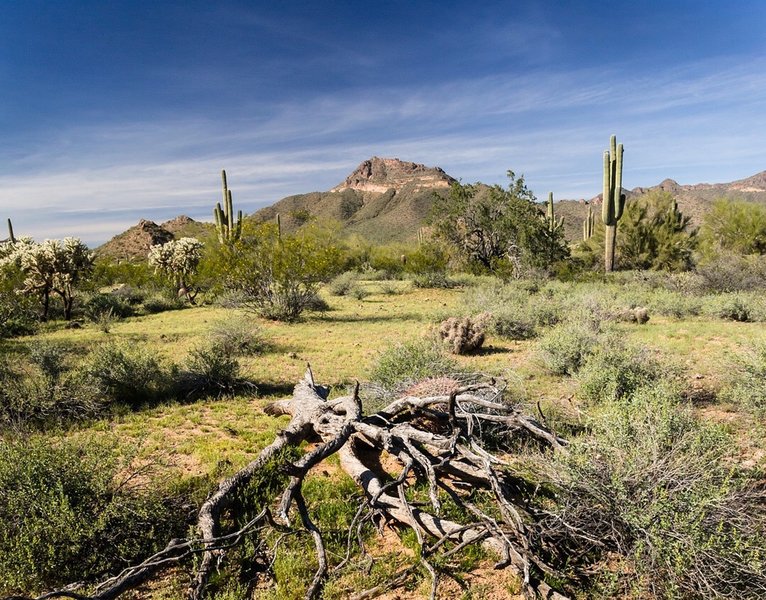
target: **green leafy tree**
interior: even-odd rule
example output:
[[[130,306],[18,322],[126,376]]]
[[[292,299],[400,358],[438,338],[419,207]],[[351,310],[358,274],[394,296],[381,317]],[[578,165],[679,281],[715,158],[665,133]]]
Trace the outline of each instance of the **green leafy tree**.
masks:
[[[542,212],[537,205],[535,196],[527,187],[523,177],[516,177],[512,171],[508,171],[508,187],[453,183],[448,196],[437,198],[431,218],[437,237],[454,247],[467,263],[477,271],[486,271],[498,273],[509,272],[518,277],[528,267],[545,268],[569,255],[560,230],[550,231]]]
[[[215,266],[208,266],[208,271],[217,271],[225,287],[241,294],[244,306],[267,318],[289,321],[295,320],[315,302],[320,285],[329,280],[344,269],[343,251],[330,233],[317,226],[309,225],[293,235],[281,235],[274,223],[256,224],[247,221],[243,226],[241,238],[227,248],[219,248],[212,260]]]
[[[16,266],[24,275],[21,291],[26,294],[39,296],[42,304],[41,320],[48,320],[51,294],[57,294],[63,302],[65,319],[71,319],[76,286],[92,272],[93,256],[79,239],[70,237],[60,240],[46,240],[39,244],[27,237],[4,244],[0,257],[0,266]]]
[[[176,240],[172,240],[164,244],[155,245],[150,248],[148,259],[150,265],[154,267],[156,271],[162,273],[172,281],[177,287],[179,295],[185,296],[191,304],[195,304],[195,298],[198,290],[193,290],[191,284],[196,273],[202,256],[201,250],[204,244],[195,238],[186,237]]]
[[[700,248],[703,255],[708,258],[723,252],[745,255],[760,254],[766,254],[766,206],[745,201],[720,198],[713,203],[712,208],[704,217],[700,232]]]

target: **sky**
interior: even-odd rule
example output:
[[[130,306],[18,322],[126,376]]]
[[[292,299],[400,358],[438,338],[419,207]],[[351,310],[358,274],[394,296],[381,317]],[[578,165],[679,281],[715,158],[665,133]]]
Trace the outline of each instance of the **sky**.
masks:
[[[624,187],[651,186],[668,177],[683,183],[724,182],[744,178],[766,169],[766,2],[759,0],[622,0],[324,1],[0,0],[0,220],[12,218],[16,234],[42,239],[76,236],[95,247],[145,217],[158,223],[181,214],[207,221],[220,194],[220,169],[226,169],[236,208],[249,213],[289,195],[331,189],[370,156],[393,157],[439,167],[464,182],[504,183],[507,169],[521,175],[539,198],[589,198],[600,192],[602,155],[612,133],[625,145]]]

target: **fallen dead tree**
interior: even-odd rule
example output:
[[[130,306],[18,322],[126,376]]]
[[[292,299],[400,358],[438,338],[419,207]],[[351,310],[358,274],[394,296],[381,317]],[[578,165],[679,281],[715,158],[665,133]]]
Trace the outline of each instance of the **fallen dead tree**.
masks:
[[[500,558],[495,568],[510,568],[520,576],[527,597],[565,598],[544,581],[545,574],[559,576],[547,563],[530,528],[531,516],[503,469],[503,461],[482,444],[482,433],[488,428],[516,432],[558,451],[567,443],[541,423],[502,401],[502,386],[493,379],[476,378],[468,383],[455,382],[446,395],[404,395],[370,416],[363,414],[358,385],[351,395],[329,400],[329,390],[315,383],[310,367],[290,398],[269,404],[267,413],[292,417],[289,423],[250,464],[222,482],[203,504],[197,516],[198,539],[173,540],[161,551],[83,593],[84,587],[71,587],[42,595],[38,599],[60,597],[94,600],[114,599],[154,577],[166,568],[199,554],[198,566],[188,590],[188,599],[204,599],[211,574],[221,563],[227,550],[267,527],[286,533],[304,530],[312,537],[318,567],[306,593],[306,598],[318,597],[330,569],[321,530],[314,523],[301,491],[304,480],[311,469],[336,453],[342,468],[365,493],[356,520],[359,529],[364,518],[413,529],[421,548],[419,563],[394,575],[387,583],[351,595],[357,599],[372,598],[393,587],[404,584],[418,569],[425,569],[432,577],[431,597],[435,597],[439,578],[445,575],[428,560],[434,556],[448,557],[471,544],[480,544]],[[289,476],[274,513],[266,506],[252,520],[233,531],[224,531],[223,520],[238,494],[261,469],[275,460],[281,461],[280,468]],[[471,520],[458,522],[442,517],[442,502],[454,502]],[[407,488],[423,484],[428,488],[429,503],[416,503],[407,498]],[[309,440],[314,445],[297,460],[287,461],[283,451]],[[492,500],[491,510],[471,499],[470,489],[485,489]],[[396,459],[399,473],[388,474],[379,467],[384,452]]]

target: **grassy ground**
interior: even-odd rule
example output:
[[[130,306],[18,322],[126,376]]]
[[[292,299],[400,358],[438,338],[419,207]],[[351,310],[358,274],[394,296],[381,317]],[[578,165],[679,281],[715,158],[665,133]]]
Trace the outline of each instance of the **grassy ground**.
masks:
[[[288,395],[310,362],[317,381],[339,388],[368,378],[377,355],[391,344],[428,335],[442,318],[461,314],[463,290],[426,290],[413,288],[408,282],[395,282],[395,289],[373,282],[362,282],[371,294],[363,299],[326,296],[332,310],[308,316],[300,323],[288,324],[257,320],[269,345],[265,352],[242,360],[246,376],[258,384],[258,395],[201,401],[189,404],[170,403],[135,412],[127,412],[83,426],[61,435],[102,435],[142,447],[142,455],[158,458],[168,471],[185,478],[201,478],[212,481],[241,467],[274,437],[287,418],[275,419],[264,414],[263,406],[270,400]],[[715,392],[729,371],[732,359],[741,344],[766,338],[764,325],[728,322],[697,317],[681,320],[654,316],[646,325],[622,324],[617,326],[625,337],[649,345],[681,366],[689,386]],[[106,340],[118,339],[145,345],[159,352],[166,360],[180,363],[192,348],[203,342],[213,324],[232,315],[229,309],[205,306],[128,319],[114,324],[108,334],[90,324],[81,329],[65,329],[56,324],[34,338],[76,347],[83,351]],[[457,357],[463,368],[510,377],[525,393],[530,404],[567,412],[577,410],[576,383],[570,378],[547,375],[536,358],[536,340],[510,341],[490,337],[479,355]],[[763,451],[756,439],[761,426],[730,408],[699,403],[699,412],[707,418],[728,422],[740,432],[746,460],[764,463]],[[341,509],[352,492],[347,481],[315,484],[312,503],[334,511],[339,531],[348,527],[350,516]],[[488,588],[481,556],[470,565],[476,568],[475,587],[463,597],[511,597],[515,583],[504,579],[500,585]],[[260,590],[260,598],[300,598],[300,585]],[[333,582],[327,597],[344,597],[349,587],[358,584],[350,574]],[[174,598],[176,593],[163,586],[150,593],[153,598]],[[402,592],[406,598],[427,594],[427,586]],[[32,339],[19,339],[9,344],[24,344]],[[275,566],[289,573],[289,563]],[[284,560],[299,560],[294,553]]]

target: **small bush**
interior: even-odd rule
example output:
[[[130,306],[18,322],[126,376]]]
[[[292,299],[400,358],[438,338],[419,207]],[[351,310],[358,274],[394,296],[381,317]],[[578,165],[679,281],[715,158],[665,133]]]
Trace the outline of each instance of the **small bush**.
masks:
[[[82,373],[93,381],[101,393],[115,403],[123,403],[133,408],[146,404],[156,402],[169,392],[169,375],[162,367],[157,357],[147,349],[140,346],[114,343],[108,343],[95,348],[87,357],[82,368]]]
[[[696,270],[699,277],[701,291],[718,293],[722,292],[753,291],[763,289],[766,285],[766,257],[760,256],[745,256],[723,252],[697,266]]]
[[[553,328],[539,340],[538,351],[544,367],[551,373],[559,375],[574,375],[583,364],[587,358],[596,348],[598,341],[598,332],[586,324],[576,323],[564,323]]]
[[[356,272],[348,271],[339,275],[329,283],[327,287],[330,293],[335,296],[343,296],[350,295],[356,286],[358,286],[359,276]]]
[[[451,317],[442,322],[439,328],[439,334],[443,342],[453,354],[466,354],[477,351],[483,344],[485,339],[484,326],[480,319],[472,319],[469,317],[460,318]]]
[[[260,328],[250,317],[236,314],[217,321],[212,325],[208,336],[213,346],[220,347],[223,352],[236,356],[246,356],[256,354],[263,351],[267,347]]]
[[[229,394],[234,394],[237,390],[247,387],[255,387],[240,377],[241,366],[238,360],[227,352],[222,346],[211,344],[195,348],[190,352],[183,369],[179,374],[178,385],[179,395],[188,398],[211,396],[216,397]]]
[[[458,367],[455,362],[446,356],[440,344],[432,339],[419,339],[390,346],[381,352],[372,368],[371,380],[389,391],[404,389],[417,382],[428,377],[436,377],[456,372]]]
[[[718,318],[741,322],[750,322],[761,321],[766,318],[766,307],[760,294],[756,294],[743,292],[738,293],[722,294],[709,297],[705,304],[705,312],[709,315]]]
[[[64,364],[64,354],[61,349],[51,346],[36,345],[32,348],[28,364],[14,359],[12,363],[6,357],[0,363],[0,425],[19,430],[65,423],[70,421],[89,418],[98,414],[103,407],[103,400],[92,383],[76,371],[70,371]]]
[[[117,319],[127,318],[134,314],[134,310],[130,303],[123,297],[113,294],[103,294],[99,293],[92,296],[85,301],[83,308],[86,316],[93,322],[98,322],[106,313]]]
[[[570,568],[598,573],[587,596],[630,598],[761,598],[766,588],[766,573],[763,568],[763,548],[766,543],[766,513],[763,509],[763,491],[749,475],[732,471],[729,460],[736,446],[720,427],[697,421],[688,407],[679,404],[674,390],[662,384],[637,389],[627,402],[607,402],[591,424],[587,434],[574,441],[568,452],[555,455],[553,478],[559,488],[553,517],[541,524],[549,547],[558,548]]]
[[[578,386],[578,397],[587,402],[596,403],[622,400],[629,397],[640,388],[668,378],[676,371],[672,366],[664,364],[650,352],[648,348],[639,345],[626,343],[614,333],[601,341],[587,358],[584,365],[577,374]]]
[[[113,573],[157,550],[170,538],[184,531],[181,507],[164,498],[159,490],[136,484],[125,485],[133,472],[124,451],[111,444],[89,440],[56,442],[47,437],[35,436],[27,439],[0,438],[0,522],[0,595],[19,593],[36,595],[44,590],[77,581],[89,580]]]
[[[350,290],[349,294],[357,300],[361,301],[362,300],[370,295],[370,291],[362,285],[357,284]]]
[[[702,300],[694,295],[687,292],[656,289],[648,296],[647,301],[648,307],[652,313],[656,313],[660,315],[681,319],[701,314],[702,308]]]
[[[173,310],[177,310],[184,307],[185,305],[183,301],[177,298],[173,298],[167,295],[160,294],[156,294],[144,300],[141,306],[143,310],[146,314],[153,314]]]
[[[457,286],[457,282],[453,280],[444,272],[429,272],[417,274],[413,277],[412,282],[413,286],[417,288],[440,289],[451,289]]]
[[[736,360],[732,367],[732,375],[730,379],[724,386],[721,392],[722,399],[736,404],[760,417],[766,415],[766,343],[760,342],[745,348],[736,356]]]

